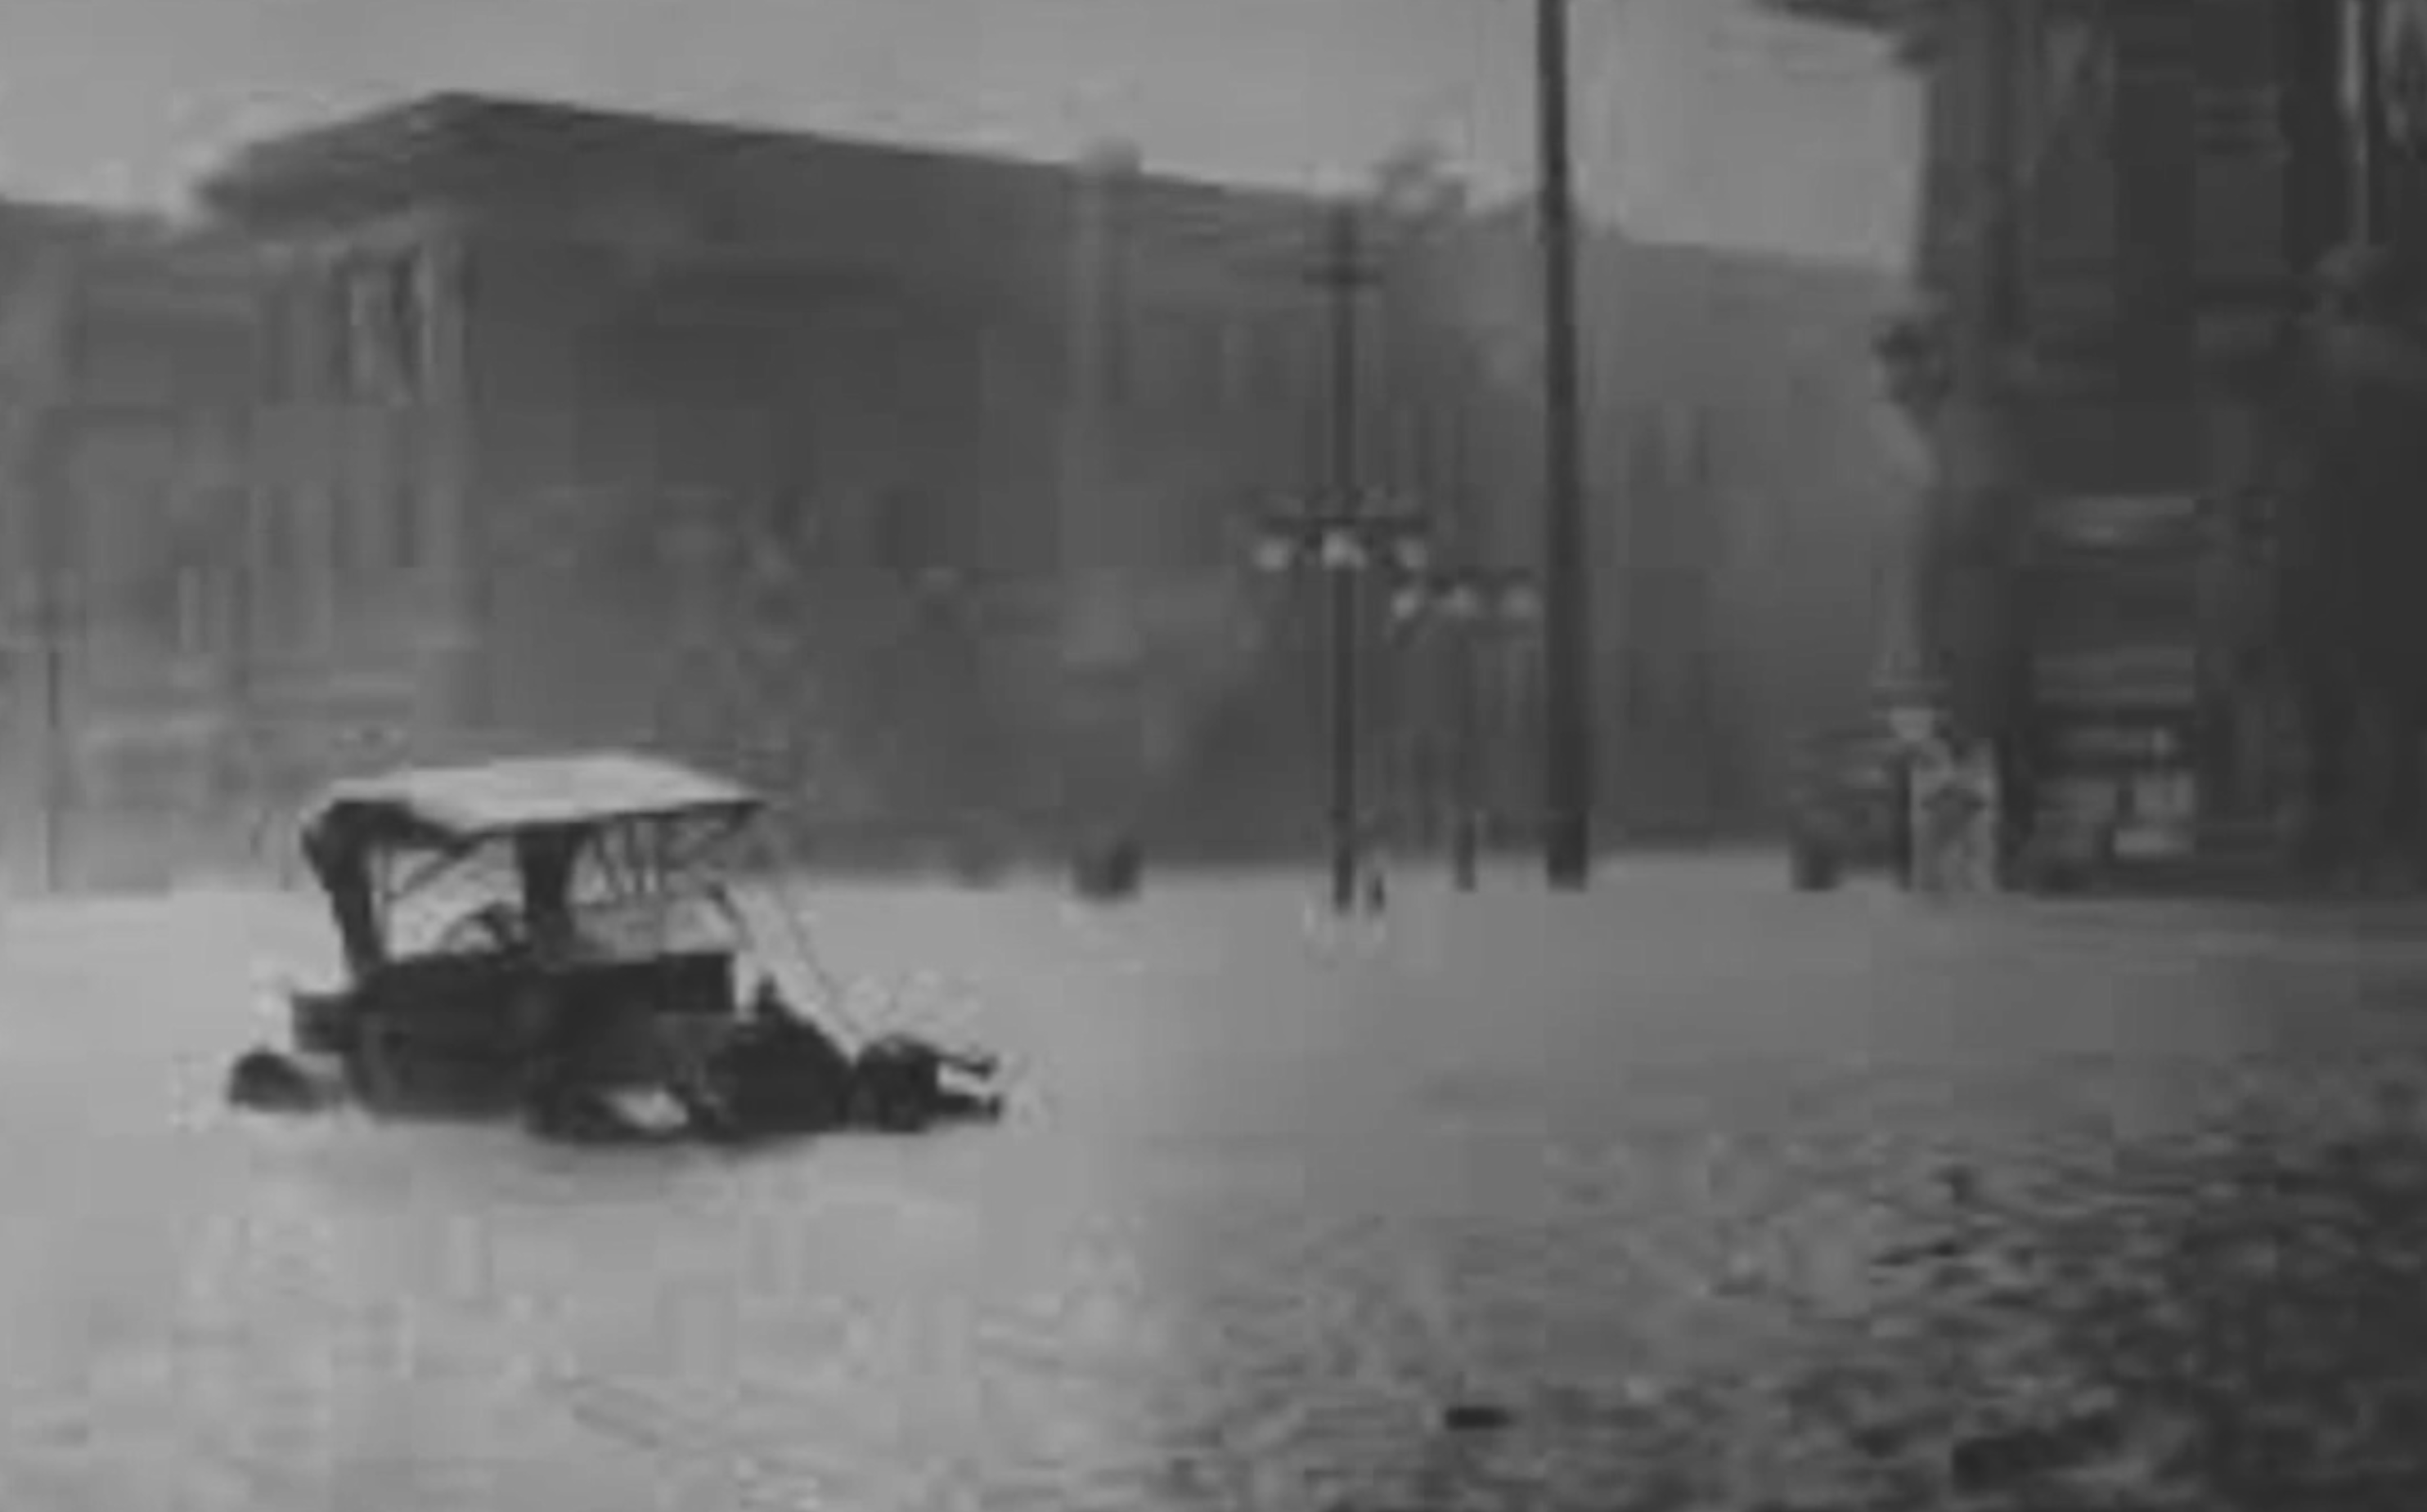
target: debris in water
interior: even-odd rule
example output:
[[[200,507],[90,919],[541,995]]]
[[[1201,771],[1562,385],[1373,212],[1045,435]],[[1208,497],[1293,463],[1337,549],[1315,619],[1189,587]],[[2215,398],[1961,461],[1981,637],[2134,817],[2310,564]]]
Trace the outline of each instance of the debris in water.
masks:
[[[1992,1491],[2040,1479],[2113,1452],[2124,1438],[2122,1425],[2109,1415],[2093,1413],[2053,1423],[1971,1436],[1953,1445],[1948,1467],[1956,1488],[1967,1494]]]
[[[1475,1402],[1454,1403],[1444,1410],[1442,1421],[1443,1428],[1451,1432],[1487,1432],[1507,1427],[1513,1423],[1513,1413],[1507,1408],[1494,1404]]]
[[[232,1065],[226,1080],[225,1099],[234,1108],[256,1112],[291,1114],[319,1112],[334,1104],[335,1095],[298,1062],[277,1050],[258,1047],[244,1053]]]

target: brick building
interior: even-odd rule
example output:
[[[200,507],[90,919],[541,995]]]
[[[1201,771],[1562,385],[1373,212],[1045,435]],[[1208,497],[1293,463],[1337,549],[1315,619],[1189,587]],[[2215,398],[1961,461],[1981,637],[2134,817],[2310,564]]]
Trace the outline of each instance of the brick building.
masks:
[[[22,871],[53,844],[106,863],[106,838],[75,823],[78,811],[108,809],[148,831],[163,855],[209,848],[201,827],[229,786],[239,647],[252,631],[227,545],[247,528],[255,414],[249,398],[257,338],[250,266],[187,243],[171,228],[133,218],[18,209],[0,212],[0,239],[8,248],[0,287],[8,421],[0,440],[0,535],[8,637],[0,726],[8,855]]]
[[[831,829],[914,813],[948,829],[971,813],[1021,826],[1061,823],[1073,805],[1137,808],[1178,781],[1211,720],[1271,727],[1230,741],[1302,743],[1296,700],[1268,696],[1273,587],[1246,577],[1244,527],[1307,490],[1327,391],[1318,294],[1304,275],[1324,229],[1319,203],[1154,178],[1114,159],[1074,171],[473,97],[443,96],[248,149],[202,188],[209,223],[192,239],[247,259],[258,290],[253,574],[261,623],[242,680],[282,791],[384,740],[393,755],[646,739],[771,780]],[[1360,420],[1384,482],[1404,440],[1430,434],[1379,384]],[[1411,357],[1421,314],[1368,313],[1376,371],[1450,372]]]
[[[212,528],[95,533],[80,549],[126,567],[124,602],[90,622],[121,682],[179,665],[184,696],[126,694],[127,724],[168,729],[187,707],[185,807],[252,820],[322,775],[370,761],[643,740],[768,781],[839,847],[855,831],[897,846],[985,826],[1042,839],[1070,824],[1133,819],[1169,848],[1296,847],[1314,833],[1321,764],[1307,596],[1250,572],[1247,534],[1261,514],[1326,489],[1331,379],[1323,292],[1310,280],[1330,203],[1159,177],[1116,153],[1076,167],[1018,163],[524,102],[446,95],[256,144],[203,184],[197,221],[119,240],[111,276],[84,283],[139,351],[152,309],[174,381],[152,407],[155,432],[222,437],[146,484],[111,480],[83,520],[193,518]],[[1864,279],[1594,236],[1587,245],[1596,543],[1620,609],[1601,621],[1611,790],[1641,817],[1757,812],[1795,725],[1852,696],[1865,645],[1841,606],[1871,592],[1881,484],[1858,361],[1880,301]],[[1440,185],[1398,174],[1364,218],[1378,284],[1360,303],[1359,456],[1374,491],[1430,510],[1455,550],[1496,561],[1531,560],[1539,433],[1530,230],[1522,216],[1468,211]],[[1377,759],[1406,801],[1441,733],[1419,660],[1377,652]],[[1497,805],[1521,823],[1534,781],[1523,647],[1499,657]],[[90,405],[79,334],[52,386],[59,413]],[[83,840],[133,800],[95,789]],[[71,734],[111,723],[73,706]]]

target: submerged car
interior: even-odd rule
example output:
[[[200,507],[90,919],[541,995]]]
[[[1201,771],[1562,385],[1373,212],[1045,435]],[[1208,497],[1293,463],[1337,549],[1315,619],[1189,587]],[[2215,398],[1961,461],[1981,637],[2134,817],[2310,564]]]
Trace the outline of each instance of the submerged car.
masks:
[[[377,1114],[518,1114],[541,1135],[573,1139],[745,1137],[865,1126],[897,1129],[1000,1113],[990,1058],[895,1033],[853,1049],[788,1001],[765,974],[745,999],[739,988],[751,932],[717,863],[765,811],[764,800],[742,787],[652,756],[606,753],[406,771],[337,784],[311,807],[301,829],[303,857],[331,908],[345,969],[337,987],[288,993],[289,1048],[249,1050],[229,1072],[230,1100],[260,1110],[295,1112],[349,1103]]]

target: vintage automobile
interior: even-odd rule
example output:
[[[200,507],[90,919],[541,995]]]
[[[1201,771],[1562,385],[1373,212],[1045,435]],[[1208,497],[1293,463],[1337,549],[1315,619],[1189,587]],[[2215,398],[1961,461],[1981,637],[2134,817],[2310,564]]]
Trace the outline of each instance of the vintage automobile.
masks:
[[[755,954],[747,919],[717,864],[765,809],[761,798],[741,787],[651,756],[609,753],[400,772],[339,783],[312,805],[301,827],[302,855],[333,911],[345,977],[333,990],[290,989],[291,1049],[249,1050],[229,1072],[230,1100],[264,1111],[300,1111],[347,1102],[379,1114],[522,1114],[537,1133],[564,1138],[747,1136],[866,1125],[900,1128],[1000,1113],[989,1058],[892,1033],[850,1049],[828,1029],[796,1012],[763,973],[746,1001],[737,989],[743,961]]]

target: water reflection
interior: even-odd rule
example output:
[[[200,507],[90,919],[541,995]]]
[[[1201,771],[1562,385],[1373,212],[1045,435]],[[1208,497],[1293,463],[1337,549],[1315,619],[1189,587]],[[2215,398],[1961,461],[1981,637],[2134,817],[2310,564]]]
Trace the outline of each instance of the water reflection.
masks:
[[[1807,1402],[1893,1480],[1944,1476],[1961,1489],[2022,1498],[2034,1507],[2136,1505],[2383,1507],[2416,1499],[2427,1478],[2427,1145],[2415,1112],[2420,1064],[2341,1059],[2327,1076],[2292,1066],[2223,1089],[2207,1120],[2163,1141],[2112,1144],[2042,1189],[1995,1202],[1964,1185],[1950,1186],[1930,1235],[1884,1259],[1901,1279],[1885,1308],[1836,1335],[1805,1374]]]
[[[1906,924],[1772,902],[1767,874],[1745,892],[1617,881],[1567,946],[1530,897],[1470,900],[1403,947],[1319,964],[1282,945],[1296,894],[1169,890],[1074,944],[1043,901],[831,900],[855,970],[937,968],[983,985],[981,1040],[1015,1046],[1044,1096],[1003,1127],[930,1141],[842,1140],[738,1161],[686,1151],[601,1162],[481,1129],[249,1124],[205,1114],[220,1050],[252,1023],[240,985],[209,1014],[165,1014],[125,952],[62,951],[58,998],[0,995],[15,1021],[0,1068],[0,1193],[26,1221],[0,1234],[8,1336],[0,1500],[167,1504],[123,1465],[151,1462],[191,1506],[794,1505],[1272,1508],[1276,1512],[1822,1508],[2403,1507],[2427,1492],[2427,972],[2215,939],[2187,963],[2167,935],[2115,939],[1944,918]],[[174,1117],[158,1091],[169,1065],[192,1067]]]

